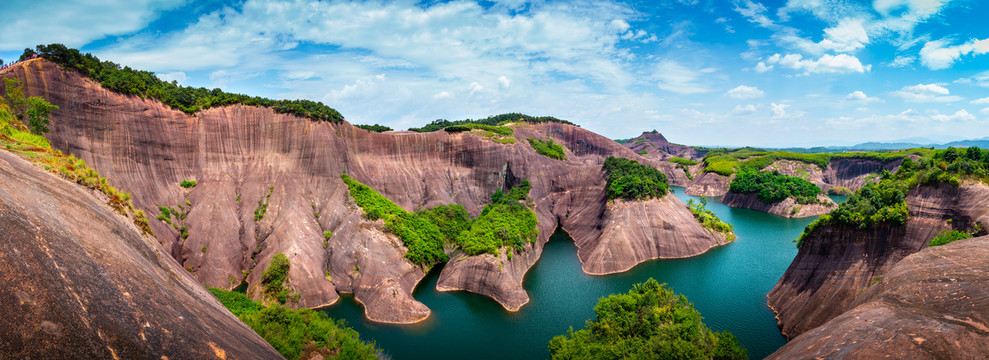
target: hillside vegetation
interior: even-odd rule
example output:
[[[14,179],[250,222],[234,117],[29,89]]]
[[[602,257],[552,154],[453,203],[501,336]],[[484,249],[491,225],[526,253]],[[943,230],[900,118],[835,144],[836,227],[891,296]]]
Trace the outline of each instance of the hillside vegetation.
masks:
[[[920,186],[959,186],[964,181],[988,183],[989,177],[989,152],[973,147],[964,149],[952,148],[944,150],[929,151],[916,162],[910,159],[905,159],[895,174],[884,170],[878,182],[867,184],[829,214],[823,215],[808,226],[798,240],[798,247],[819,227],[825,224],[854,226],[862,229],[874,224],[904,225],[910,216],[905,200],[910,190]]]
[[[196,88],[179,85],[175,82],[162,81],[151,72],[136,70],[108,61],[103,61],[89,53],[81,54],[78,50],[65,47],[61,44],[37,45],[35,50],[26,49],[20,59],[24,60],[36,54],[65,68],[75,70],[82,75],[98,82],[105,88],[119,93],[157,100],[173,108],[189,114],[213,107],[238,104],[267,107],[278,113],[288,114],[320,121],[338,122],[344,119],[342,115],[334,109],[321,103],[307,100],[274,100],[255,96],[227,93],[219,89]]]
[[[408,249],[405,257],[414,264],[427,266],[450,260],[444,250],[446,246],[458,247],[469,255],[491,254],[496,255],[505,247],[509,251],[522,251],[525,244],[535,242],[538,235],[536,214],[524,203],[531,188],[528,180],[506,193],[499,189],[492,196],[492,202],[484,207],[480,215],[472,219],[462,206],[454,204],[441,206],[409,213],[376,191],[346,175],[341,175],[357,205],[363,209],[366,217],[371,220],[384,219],[385,230],[393,233],[401,239]]]
[[[576,126],[578,126],[571,122],[548,116],[537,117],[519,113],[507,113],[505,114],[496,115],[481,119],[472,119],[456,120],[452,121],[444,119],[438,119],[420,128],[409,128],[410,131],[423,132],[432,132],[456,125],[483,125],[496,126],[511,122],[524,122],[537,124],[538,123],[552,122]]]
[[[575,332],[571,327],[565,335],[555,336],[549,343],[551,359],[747,359],[747,350],[740,345],[735,337],[727,331],[715,332],[703,324],[701,315],[683,295],[677,295],[664,285],[651,278],[644,283],[635,284],[627,294],[613,294],[600,299],[594,308],[595,318],[587,321],[584,329]]]
[[[318,354],[324,358],[375,360],[379,358],[380,351],[373,342],[367,343],[360,341],[358,332],[346,326],[343,320],[334,321],[321,312],[308,309],[294,310],[278,304],[266,307],[252,300],[244,294],[236,291],[227,291],[215,288],[209,288],[210,292],[232,313],[252,329],[287,359],[291,360],[311,357]]]
[[[815,204],[819,202],[817,196],[822,192],[820,188],[806,180],[781,174],[777,171],[755,171],[746,169],[739,172],[729,186],[729,192],[744,194],[755,193],[760,201],[767,204],[776,203],[792,197],[800,204]]]
[[[849,158],[877,160],[886,163],[904,158],[908,155],[923,155],[928,154],[933,150],[925,149],[917,149],[884,153],[873,152],[837,153],[798,153],[782,151],[768,151],[752,148],[741,148],[736,150],[717,149],[711,150],[703,159],[705,172],[711,172],[725,176],[729,176],[739,171],[746,170],[760,171],[778,160],[791,160],[816,165],[822,170],[827,168],[829,162],[835,159]]]
[[[609,156],[603,163],[602,168],[606,175],[606,191],[609,199],[639,200],[646,200],[652,198],[661,198],[669,192],[669,188],[665,174],[653,167],[641,164],[634,160]]]

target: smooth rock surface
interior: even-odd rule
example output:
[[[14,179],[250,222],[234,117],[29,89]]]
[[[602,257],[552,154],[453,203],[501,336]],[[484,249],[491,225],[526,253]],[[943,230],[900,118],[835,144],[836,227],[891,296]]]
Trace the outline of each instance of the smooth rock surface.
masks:
[[[828,213],[838,207],[837,204],[827,196],[821,195],[817,197],[819,203],[815,204],[798,204],[794,198],[787,198],[779,202],[767,204],[758,199],[757,194],[753,193],[746,194],[734,193],[729,191],[721,198],[721,202],[728,206],[734,207],[751,209],[789,218],[802,218],[806,217],[817,216]]]
[[[114,212],[97,193],[48,173],[9,152],[0,149],[0,290],[0,357],[13,359],[42,358],[142,359],[183,358],[213,359],[282,358],[272,347],[228,311],[184,269],[151,239],[142,235],[129,219]]]

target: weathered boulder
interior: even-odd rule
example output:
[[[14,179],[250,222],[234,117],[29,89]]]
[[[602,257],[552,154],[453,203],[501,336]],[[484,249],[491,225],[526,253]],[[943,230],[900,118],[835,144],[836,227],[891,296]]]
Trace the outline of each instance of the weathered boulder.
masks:
[[[97,193],[48,173],[6,151],[0,151],[0,287],[0,358],[118,358],[131,359],[188,358],[282,358],[273,348],[227,310],[151,238],[142,235],[131,220],[115,213]]]

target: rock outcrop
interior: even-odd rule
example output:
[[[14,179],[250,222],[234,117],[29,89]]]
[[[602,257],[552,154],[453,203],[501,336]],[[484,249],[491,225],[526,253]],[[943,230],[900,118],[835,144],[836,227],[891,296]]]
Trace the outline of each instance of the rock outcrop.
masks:
[[[816,359],[829,358],[867,359],[880,358],[905,359],[989,359],[989,264],[985,261],[989,256],[989,237],[984,236],[926,249],[906,257],[887,270],[882,278],[877,280],[851,303],[852,309],[819,326],[796,337],[768,358],[773,359]]]
[[[852,308],[856,301],[856,297],[888,272],[891,267],[903,258],[924,248],[940,231],[952,228],[971,230],[977,221],[989,225],[989,187],[981,184],[968,184],[958,188],[945,185],[937,188],[923,187],[911,190],[906,199],[910,216],[904,226],[893,226],[885,224],[873,225],[863,229],[847,226],[821,226],[804,242],[790,266],[768,295],[768,305],[776,312],[779,325],[786,337],[792,338],[823,324]]]
[[[756,210],[784,217],[793,218],[802,218],[806,217],[817,216],[828,213],[837,207],[836,203],[825,195],[818,195],[817,199],[820,203],[812,204],[798,204],[794,198],[787,198],[782,201],[768,204],[761,201],[755,193],[744,194],[729,192],[721,198],[721,202],[728,206],[740,208],[744,208]]]
[[[822,169],[816,165],[792,160],[779,160],[768,166],[765,170],[775,170],[785,175],[803,178],[821,188],[825,194],[833,187],[838,186],[847,188],[853,191],[858,189],[865,185],[869,177],[879,173],[884,169],[894,173],[899,167],[903,160],[898,160],[886,162],[870,159],[843,158],[830,161],[826,169]]]
[[[170,224],[152,219],[152,230],[164,248],[204,284],[228,289],[247,281],[250,294],[258,299],[261,274],[274,254],[284,253],[291,262],[287,285],[302,296],[292,306],[313,307],[332,305],[340,292],[352,292],[365,307],[367,318],[382,322],[407,323],[425,319],[430,311],[412,297],[412,291],[427,270],[404,260],[405,249],[400,240],[382,230],[381,223],[365,221],[339,176],[343,172],[380,192],[408,211],[453,203],[462,205],[476,217],[495,191],[529,180],[540,233],[538,241],[512,260],[484,256],[446,263],[436,287],[442,290],[465,290],[487,295],[514,311],[529,300],[521,285],[524,274],[538,259],[544,244],[559,225],[583,248],[578,254],[586,269],[601,273],[617,272],[656,256],[692,256],[722,242],[716,235],[658,225],[644,232],[606,222],[608,211],[601,164],[607,156],[629,157],[656,166],[673,179],[684,172],[668,162],[651,162],[609,139],[574,126],[555,123],[513,125],[515,144],[496,143],[477,133],[368,132],[345,123],[322,123],[248,106],[229,106],[187,115],[155,101],[114,93],[83,77],[44,60],[32,60],[13,67],[3,75],[22,78],[28,96],[41,96],[58,106],[48,137],[54,147],[81,158],[112,181],[113,185],[132,194],[136,205],[153,217],[159,214],[158,206],[170,207],[183,215]],[[684,225],[678,220],[691,214],[674,196],[669,196],[663,212],[642,212],[643,221]],[[535,152],[525,139],[549,137],[566,147],[567,161],[551,159]],[[181,180],[196,180],[199,184],[189,189],[179,187]],[[614,247],[613,256],[592,255],[607,252],[606,247]],[[657,244],[667,240],[682,242],[677,244]],[[327,241],[323,232],[333,232]]]
[[[661,133],[655,132],[644,132],[639,136],[625,143],[624,146],[640,154],[645,149],[643,156],[651,159],[666,160],[675,157],[679,157],[698,161],[702,159],[707,152],[688,146],[670,143]]]
[[[735,176],[733,173],[731,176],[725,176],[710,172],[702,172],[698,175],[695,175],[695,180],[686,187],[685,194],[695,196],[724,196],[728,191],[729,186]]]
[[[0,353],[2,358],[92,358],[96,359],[223,358],[282,358],[279,354],[252,330],[231,314],[184,269],[151,239],[142,235],[131,220],[117,214],[97,193],[48,173],[8,152],[0,150],[0,281]]]

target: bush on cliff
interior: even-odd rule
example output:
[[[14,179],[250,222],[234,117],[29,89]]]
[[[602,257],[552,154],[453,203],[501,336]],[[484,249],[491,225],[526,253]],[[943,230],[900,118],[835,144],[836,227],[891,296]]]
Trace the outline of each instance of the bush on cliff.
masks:
[[[929,244],[929,247],[944,245],[955,241],[960,240],[971,238],[972,236],[966,232],[955,230],[945,230],[937,234],[939,235],[933,238]]]
[[[288,272],[290,268],[290,262],[286,256],[282,253],[278,253],[274,255],[267,268],[262,274],[261,283],[263,294],[273,299],[277,300],[279,304],[283,304],[288,300],[297,301],[299,295],[291,290],[285,283],[288,277]]]
[[[277,304],[267,307],[255,302],[242,293],[214,288],[209,288],[210,292],[230,311],[276,349],[284,357],[291,360],[303,358],[309,358],[313,355],[318,354],[325,358],[356,359],[377,359],[381,351],[376,348],[374,342],[366,343],[361,341],[357,332],[347,326],[343,320],[335,321],[320,312],[307,309],[294,310]]]
[[[528,141],[533,149],[537,151],[540,154],[553,159],[562,160],[566,160],[566,156],[563,147],[552,139],[548,138],[545,140],[541,140],[533,138],[527,138]]]
[[[817,197],[821,192],[820,188],[806,180],[781,174],[777,171],[755,171],[747,169],[739,172],[728,188],[730,192],[744,194],[755,193],[760,201],[767,204],[777,203],[791,197],[799,204],[815,204],[819,202]]]
[[[477,255],[485,253],[497,254],[502,247],[508,246],[521,251],[525,243],[535,241],[538,234],[535,213],[521,202],[525,200],[531,187],[527,179],[506,194],[499,189],[492,197],[492,203],[485,207],[478,218],[472,219],[461,205],[445,205],[409,213],[376,191],[344,174],[340,176],[347,185],[354,200],[364,211],[366,217],[372,220],[381,219],[385,221],[385,230],[392,232],[401,239],[408,249],[405,256],[410,262],[420,265],[429,265],[449,260],[443,248],[447,244],[459,246],[469,255]]]
[[[108,61],[103,61],[88,53],[84,55],[77,50],[68,48],[61,44],[37,45],[36,50],[26,49],[22,60],[34,53],[67,69],[72,69],[98,82],[105,88],[123,94],[155,99],[173,108],[190,114],[213,107],[238,104],[267,107],[278,113],[289,114],[319,121],[340,122],[344,117],[334,109],[321,103],[307,100],[275,100],[238,94],[226,93],[219,89],[194,88],[179,85],[174,81],[170,83],[159,79],[152,72],[136,70]]]
[[[703,323],[701,315],[684,296],[674,294],[672,290],[650,278],[646,283],[635,284],[627,294],[614,294],[600,299],[594,308],[595,318],[587,321],[584,329],[575,332],[571,327],[567,334],[554,337],[548,344],[552,359],[747,359],[747,351],[732,334],[726,331],[714,332]]]
[[[692,199],[689,199],[687,204],[688,208],[701,225],[706,228],[713,231],[723,233],[727,241],[734,241],[736,237],[733,231],[733,226],[720,220],[712,211],[706,209],[707,199],[701,196],[700,201],[696,202]]]
[[[558,119],[554,117],[545,116],[539,117],[531,116],[519,113],[506,113],[492,116],[482,119],[473,120],[469,119],[450,121],[445,119],[438,119],[420,128],[409,128],[410,131],[423,132],[431,132],[443,129],[455,125],[477,124],[494,126],[509,122],[523,122],[537,124],[539,123],[552,122],[577,126],[569,121]]]
[[[666,175],[651,166],[641,164],[634,160],[612,157],[608,157],[601,167],[606,174],[606,191],[609,199],[639,200],[646,200],[652,198],[660,198],[669,192]]]
[[[359,125],[354,125],[355,127],[374,132],[379,132],[392,131],[393,129],[387,126],[377,124],[371,125],[367,125],[361,124]]]

